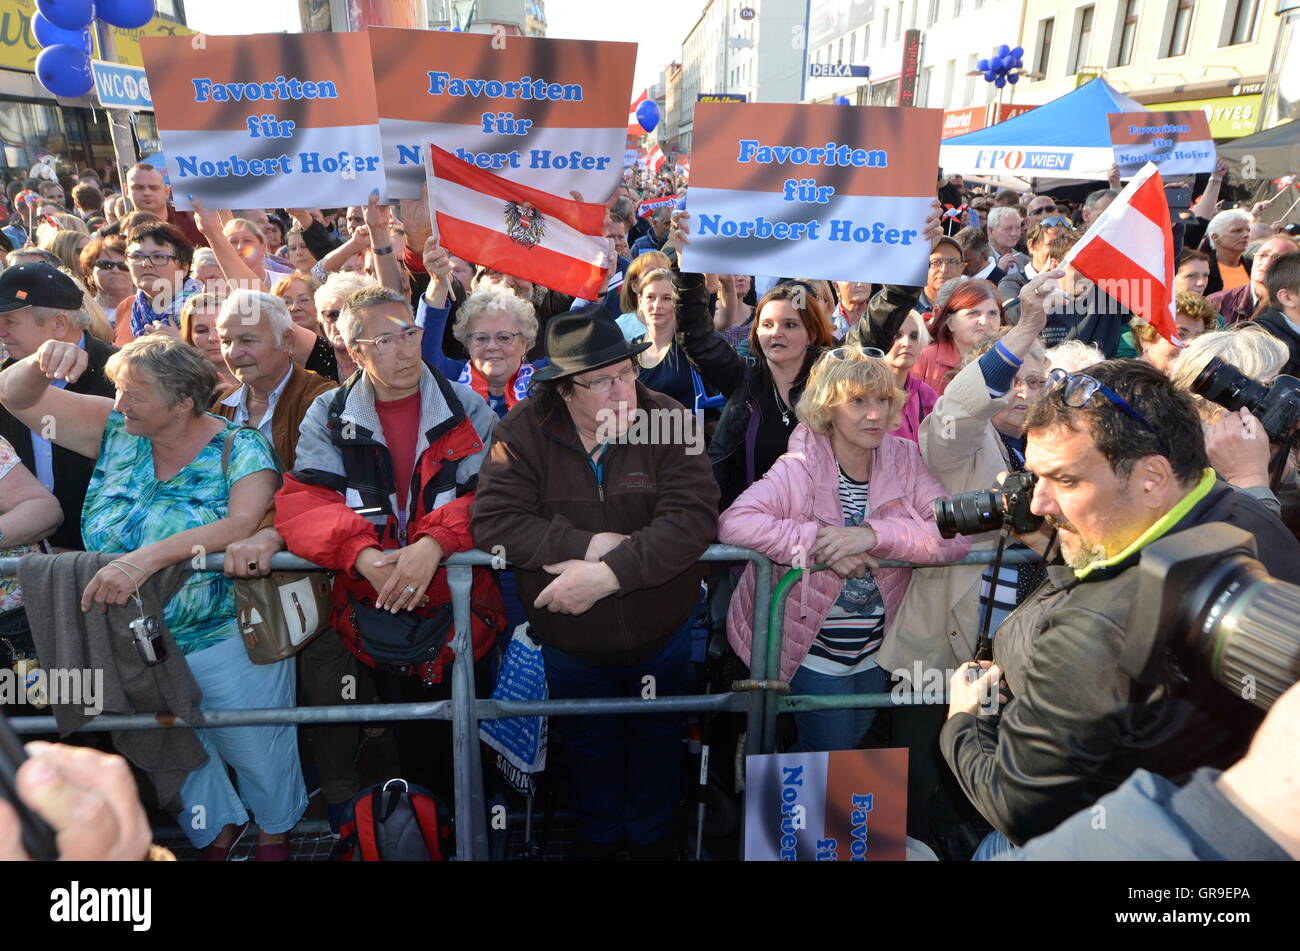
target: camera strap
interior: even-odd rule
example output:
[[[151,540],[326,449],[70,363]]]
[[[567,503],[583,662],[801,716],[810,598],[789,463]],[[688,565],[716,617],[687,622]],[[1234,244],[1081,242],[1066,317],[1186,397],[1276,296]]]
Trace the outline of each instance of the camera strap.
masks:
[[[1296,443],[1296,432],[1292,431],[1287,436],[1269,463],[1270,485],[1270,490],[1276,493],[1280,485],[1281,479],[1285,469],[1286,463]]]
[[[1005,521],[999,535],[999,539],[994,558],[988,593],[984,604],[979,635],[975,651],[975,660],[992,660],[991,638],[989,633],[994,600],[995,600],[1004,551],[1011,535],[1011,524]]]

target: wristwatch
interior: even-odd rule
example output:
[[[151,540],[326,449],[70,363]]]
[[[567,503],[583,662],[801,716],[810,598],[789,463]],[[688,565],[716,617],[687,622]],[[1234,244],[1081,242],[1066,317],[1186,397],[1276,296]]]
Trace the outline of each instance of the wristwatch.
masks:
[[[393,248],[391,245],[383,248],[375,247],[371,249],[375,255],[387,255],[393,253]]]

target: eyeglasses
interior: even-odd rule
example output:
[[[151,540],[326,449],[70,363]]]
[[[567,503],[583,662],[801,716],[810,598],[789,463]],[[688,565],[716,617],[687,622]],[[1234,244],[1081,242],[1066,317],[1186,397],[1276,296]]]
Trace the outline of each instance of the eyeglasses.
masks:
[[[143,253],[133,252],[126,255],[127,260],[138,264],[149,263],[155,266],[164,266],[170,261],[179,260],[178,256],[174,254],[162,252]]]
[[[1070,227],[1071,223],[1068,219],[1062,216],[1052,216],[1040,219],[1039,225],[1050,227]]]
[[[1144,427],[1163,441],[1159,433],[1144,417],[1112,389],[1094,378],[1085,374],[1070,374],[1061,367],[1050,371],[1047,380],[1047,387],[1050,392],[1063,384],[1062,399],[1065,406],[1073,408],[1082,408],[1088,405],[1094,396],[1100,392],[1112,403]]]
[[[128,267],[126,263],[122,262],[106,260],[99,260],[93,263],[93,267],[97,270],[103,271],[118,270],[122,272],[128,272]]]
[[[965,264],[964,260],[956,258],[945,258],[933,259],[928,260],[930,269],[941,269],[957,267],[961,267]]]
[[[882,359],[885,355],[883,351],[877,348],[869,347],[846,346],[828,351],[830,357],[839,361],[847,360],[859,356],[876,359]]]
[[[637,367],[630,367],[615,376],[607,376],[595,378],[584,383],[575,379],[571,381],[576,385],[586,388],[594,395],[604,395],[610,391],[616,380],[626,386],[633,386],[639,374]]]
[[[384,334],[372,339],[365,339],[359,338],[354,342],[368,344],[374,347],[376,353],[382,355],[388,354],[394,350],[399,340],[406,343],[412,342],[421,339],[423,328],[416,326],[409,326],[399,333]]]
[[[503,349],[509,347],[516,338],[523,336],[522,332],[500,332],[493,334],[480,332],[467,335],[467,341],[470,345],[481,348],[487,346],[493,341]]]

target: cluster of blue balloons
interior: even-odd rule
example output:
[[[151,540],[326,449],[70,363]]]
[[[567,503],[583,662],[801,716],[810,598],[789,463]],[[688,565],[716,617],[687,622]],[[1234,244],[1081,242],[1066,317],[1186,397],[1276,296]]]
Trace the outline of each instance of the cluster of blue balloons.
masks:
[[[998,88],[1003,88],[1007,83],[1016,84],[1021,76],[1018,70],[1023,69],[1023,48],[1018,46],[1013,48],[1003,44],[998,47],[996,55],[988,59],[980,59],[977,64],[977,69],[983,73],[986,81],[992,83]]]
[[[32,31],[42,51],[37,57],[35,68],[37,78],[48,91],[59,97],[74,98],[84,95],[94,86],[90,64],[91,44],[91,25],[97,16],[109,25],[127,29],[135,29],[145,26],[154,16],[154,0],[37,0],[37,12],[32,19]]]

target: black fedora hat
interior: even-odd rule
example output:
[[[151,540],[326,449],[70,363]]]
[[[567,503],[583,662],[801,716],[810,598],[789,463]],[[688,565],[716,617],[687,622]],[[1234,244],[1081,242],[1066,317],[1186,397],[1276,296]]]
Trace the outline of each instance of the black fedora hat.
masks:
[[[547,364],[536,371],[532,378],[535,383],[559,379],[614,364],[633,357],[652,346],[649,341],[634,343],[628,341],[620,328],[603,305],[594,304],[555,316],[547,324],[545,345]]]

